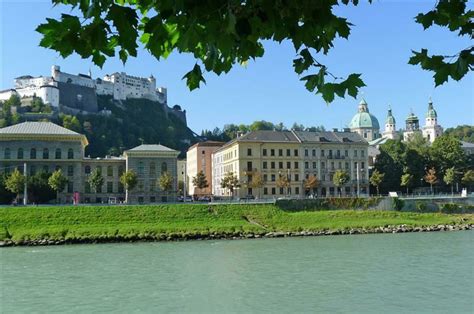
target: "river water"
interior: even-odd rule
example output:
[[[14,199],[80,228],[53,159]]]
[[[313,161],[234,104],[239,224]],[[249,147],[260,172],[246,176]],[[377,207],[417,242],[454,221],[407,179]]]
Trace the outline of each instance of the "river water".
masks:
[[[474,313],[474,231],[450,232],[313,237],[249,240],[197,241],[190,242],[78,245],[42,247],[20,247],[0,249],[0,313],[152,313],[262,313],[342,312],[363,313]]]

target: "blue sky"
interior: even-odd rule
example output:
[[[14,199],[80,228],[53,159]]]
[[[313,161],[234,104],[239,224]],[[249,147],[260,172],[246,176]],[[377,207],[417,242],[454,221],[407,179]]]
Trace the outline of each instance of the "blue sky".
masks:
[[[109,59],[102,69],[95,67],[90,60],[84,60],[75,55],[63,60],[56,52],[38,47],[40,35],[33,30],[48,17],[55,17],[66,11],[66,7],[53,8],[49,0],[0,0],[0,89],[10,88],[15,77],[26,74],[37,75],[49,75],[51,64],[60,65],[63,71],[71,73],[87,73],[90,68],[94,77],[117,71],[124,71],[133,75],[146,76],[153,74],[157,79],[158,85],[168,87],[168,101],[170,105],[178,104],[188,111],[188,125],[197,132],[231,123],[250,123],[256,120],[266,120],[291,126],[294,121],[306,125],[323,125],[327,128],[341,128],[347,125],[357,109],[358,101],[349,96],[345,99],[338,99],[328,105],[317,95],[308,92],[293,70],[292,63],[295,53],[290,44],[265,43],[266,52],[264,57],[249,63],[246,68],[238,66],[226,75],[206,74],[207,84],[200,89],[190,92],[181,77],[195,65],[192,56],[173,54],[166,60],[158,62],[145,50],[139,51],[138,58],[129,60],[124,67],[118,58]],[[468,38],[460,38],[446,29],[436,28],[425,31],[412,19],[420,12],[425,12],[433,8],[435,1],[407,1],[376,1],[372,4],[337,8],[337,12],[355,25],[348,40],[337,40],[332,52],[318,59],[329,65],[330,71],[339,76],[346,76],[351,73],[361,73],[367,87],[363,88],[363,96],[368,102],[370,111],[377,116],[382,126],[385,119],[388,104],[392,105],[398,128],[403,127],[404,119],[412,109],[422,120],[426,111],[428,99],[430,95],[438,112],[438,120],[445,128],[463,124],[474,124],[474,77],[472,73],[459,82],[451,81],[435,89],[431,73],[407,64],[411,50],[429,49],[431,53],[451,54],[472,44]]]

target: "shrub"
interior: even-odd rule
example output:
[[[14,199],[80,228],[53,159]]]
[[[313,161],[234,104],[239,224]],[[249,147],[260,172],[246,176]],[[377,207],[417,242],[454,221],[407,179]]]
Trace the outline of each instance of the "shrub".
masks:
[[[458,212],[461,210],[461,206],[457,205],[459,204],[449,203],[445,203],[441,205],[441,212],[448,213],[453,213]]]
[[[416,202],[415,205],[416,210],[420,212],[426,212],[427,210],[427,204],[424,202]]]
[[[393,209],[397,211],[401,211],[404,206],[405,202],[399,198],[398,197],[394,197],[393,199],[392,197],[392,205]]]

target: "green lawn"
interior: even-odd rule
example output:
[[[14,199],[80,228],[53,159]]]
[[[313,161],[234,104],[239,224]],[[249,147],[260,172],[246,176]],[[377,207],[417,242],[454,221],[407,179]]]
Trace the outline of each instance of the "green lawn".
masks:
[[[233,233],[237,232],[250,233],[263,233],[271,231],[316,231],[326,229],[337,230],[361,227],[374,227],[393,225],[425,226],[439,224],[459,224],[464,217],[464,223],[474,223],[474,214],[413,213],[389,211],[360,211],[346,210],[324,211],[284,211],[271,204],[245,205],[236,204],[230,205],[214,205],[210,207],[203,204],[174,204],[172,205],[99,206],[23,207],[0,207],[0,240],[11,239],[15,241],[46,239],[86,239],[90,240],[103,238],[124,237],[145,237],[175,234],[190,234]]]

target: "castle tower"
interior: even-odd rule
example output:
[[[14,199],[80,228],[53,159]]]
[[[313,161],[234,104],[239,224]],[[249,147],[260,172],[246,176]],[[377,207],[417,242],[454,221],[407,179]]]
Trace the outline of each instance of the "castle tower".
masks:
[[[364,99],[362,99],[359,104],[358,108],[358,112],[354,115],[349,125],[351,132],[355,132],[361,135],[365,140],[369,142],[380,137],[380,130],[379,123],[376,117],[369,113],[368,105]]]
[[[398,137],[398,135],[396,131],[396,121],[393,115],[392,114],[392,110],[390,106],[389,107],[387,117],[385,123],[385,129],[383,133],[383,137],[390,139],[397,139]]]
[[[419,126],[419,120],[417,116],[411,111],[406,120],[405,119],[406,125],[405,130],[403,134],[403,140],[405,141],[409,141],[412,136],[416,133],[420,133]]]
[[[443,129],[439,124],[438,126],[437,117],[437,113],[433,106],[433,104],[431,98],[430,99],[428,105],[428,110],[426,114],[425,121],[425,125],[423,128],[423,137],[432,144],[436,138],[442,135],[443,131]]]

